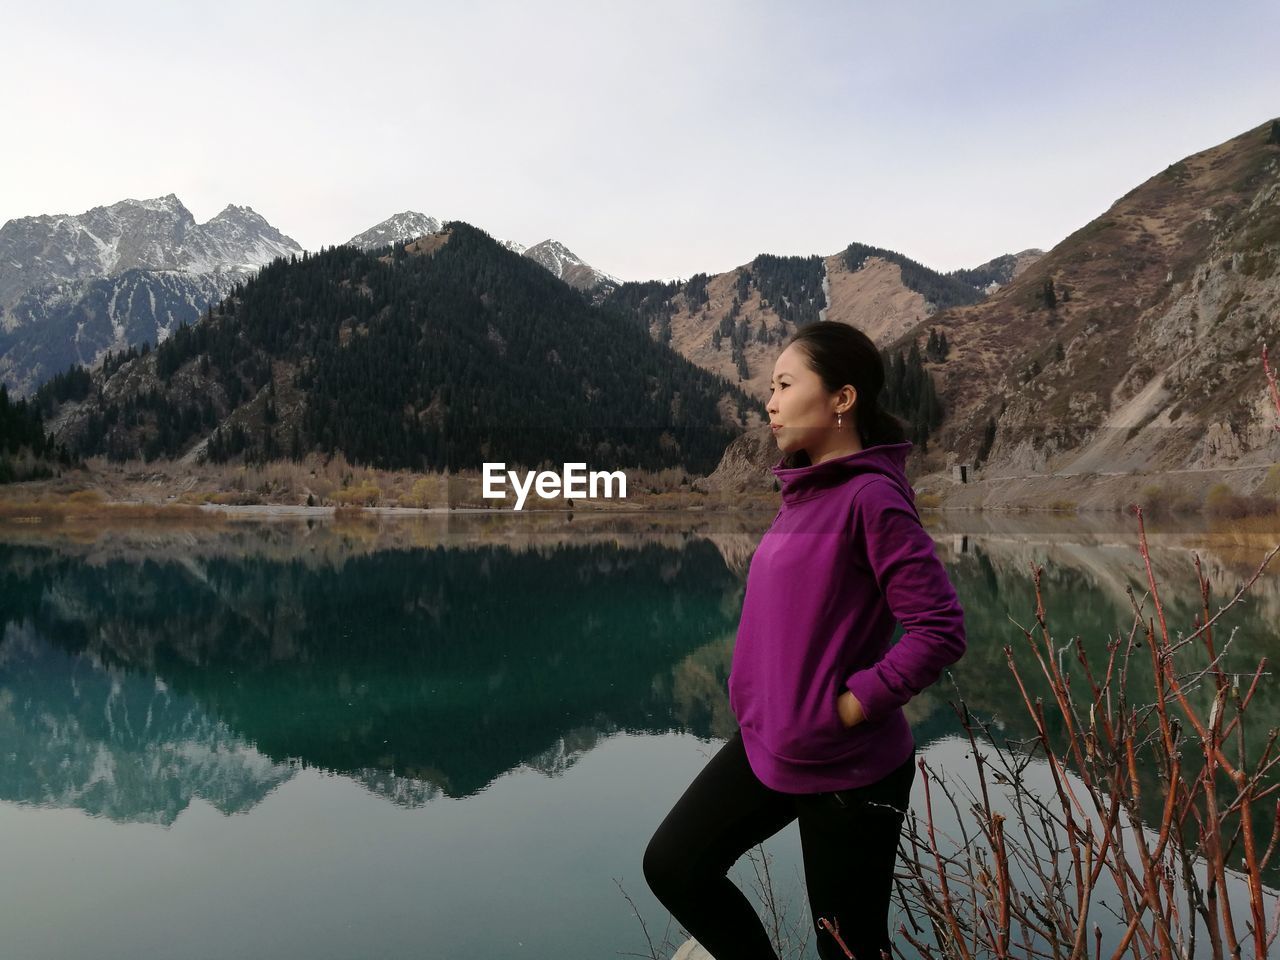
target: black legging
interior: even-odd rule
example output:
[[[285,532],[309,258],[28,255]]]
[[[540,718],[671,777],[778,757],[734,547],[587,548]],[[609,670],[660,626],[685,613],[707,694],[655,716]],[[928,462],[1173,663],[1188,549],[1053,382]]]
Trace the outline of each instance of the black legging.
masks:
[[[915,750],[905,763],[877,783],[842,791],[806,794],[783,794],[762,784],[750,769],[739,730],[706,764],[659,826],[645,850],[643,868],[647,884],[672,915],[716,960],[779,960],[764,926],[745,895],[727,876],[728,870],[747,850],[769,838],[798,817],[806,882],[819,955],[824,960],[846,960],[846,955],[819,919],[831,921],[857,960],[881,960],[879,949],[889,950],[888,916],[897,848],[915,774]]]

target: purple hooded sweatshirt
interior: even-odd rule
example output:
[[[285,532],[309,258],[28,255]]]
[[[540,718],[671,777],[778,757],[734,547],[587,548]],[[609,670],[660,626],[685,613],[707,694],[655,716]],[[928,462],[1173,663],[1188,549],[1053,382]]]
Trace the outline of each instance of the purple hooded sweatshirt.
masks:
[[[901,707],[961,657],[967,647],[963,611],[932,540],[921,523],[904,467],[912,442],[882,444],[806,467],[782,468],[782,459],[771,469],[781,483],[781,508],[752,556],[728,684],[731,709],[738,721],[750,765],[761,783],[782,793],[815,793],[862,786],[883,778],[910,757],[915,740]],[[850,729],[840,721],[836,698],[852,690],[866,717]],[[897,622],[903,625],[904,635],[890,648]]]

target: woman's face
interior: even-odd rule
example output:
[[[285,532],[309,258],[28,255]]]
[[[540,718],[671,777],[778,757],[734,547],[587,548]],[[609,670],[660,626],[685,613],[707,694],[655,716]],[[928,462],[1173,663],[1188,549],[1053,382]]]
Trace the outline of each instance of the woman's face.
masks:
[[[787,455],[804,449],[813,463],[842,448],[858,445],[852,406],[857,391],[848,385],[833,394],[828,392],[816,372],[809,367],[805,355],[793,343],[781,353],[775,362],[767,411],[778,448]],[[837,411],[842,413],[843,429],[836,429]]]

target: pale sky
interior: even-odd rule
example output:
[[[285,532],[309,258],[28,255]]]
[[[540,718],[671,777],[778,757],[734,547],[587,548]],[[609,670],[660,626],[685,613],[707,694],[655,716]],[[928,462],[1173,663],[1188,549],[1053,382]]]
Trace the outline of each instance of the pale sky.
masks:
[[[944,272],[1029,247],[1050,248],[1166,165],[1280,115],[1280,4],[1148,2],[736,2],[732,0],[547,2],[420,2],[16,3],[0,0],[0,49],[5,75],[5,147],[0,157],[0,221],[175,193],[202,223],[230,203],[249,205],[309,250],[340,242],[403,209],[472,223],[497,236],[531,244],[553,236],[591,264],[625,280],[665,279],[728,270],[760,254],[833,254],[853,241],[890,248]]]

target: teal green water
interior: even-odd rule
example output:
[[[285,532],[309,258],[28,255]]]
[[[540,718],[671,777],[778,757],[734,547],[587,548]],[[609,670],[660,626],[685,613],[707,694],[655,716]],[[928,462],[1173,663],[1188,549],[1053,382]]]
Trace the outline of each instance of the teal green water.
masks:
[[[669,919],[646,889],[639,863],[649,836],[688,782],[734,728],[725,688],[749,555],[769,519],[737,529],[510,537],[498,525],[406,536],[317,525],[238,525],[234,534],[133,533],[77,543],[35,539],[0,541],[0,918],[5,956],[67,960],[154,957],[245,958],[470,957],[605,958],[649,949],[624,889],[659,942]],[[1145,589],[1135,538],[980,532],[934,534],[966,609],[971,649],[949,678],[915,699],[908,710],[922,755],[946,769],[964,768],[968,746],[949,699],[996,720],[1011,740],[1033,735],[1005,662],[1004,645],[1026,646],[1011,618],[1031,625],[1035,604],[1027,561],[1046,563],[1043,588],[1050,623],[1061,642],[1079,633],[1098,649],[1133,620],[1123,586]],[[1262,654],[1280,656],[1280,592],[1271,573],[1229,617],[1230,661],[1251,670]],[[1195,580],[1189,551],[1172,545],[1153,549],[1174,624],[1190,625]],[[800,897],[799,846],[794,824],[765,844],[780,893]],[[1219,595],[1241,583],[1251,569],[1236,555],[1206,553]],[[1269,681],[1254,700],[1260,731],[1279,725],[1280,685]],[[744,858],[734,875],[747,888],[754,873]],[[512,516],[509,534],[534,521]]]

